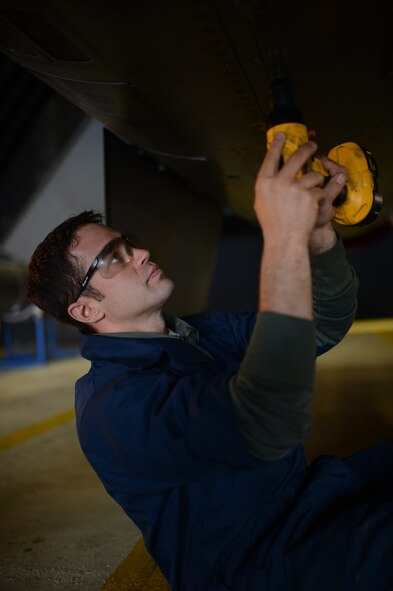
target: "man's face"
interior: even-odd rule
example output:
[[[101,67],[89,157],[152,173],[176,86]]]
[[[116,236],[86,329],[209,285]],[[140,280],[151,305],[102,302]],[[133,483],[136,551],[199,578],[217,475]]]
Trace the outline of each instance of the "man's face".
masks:
[[[104,297],[100,303],[82,293],[77,303],[83,304],[90,300],[90,305],[99,306],[104,318],[98,327],[99,332],[147,331],[151,330],[153,318],[161,314],[162,308],[172,293],[174,286],[173,282],[165,276],[162,270],[155,264],[149,260],[149,252],[143,249],[133,248],[127,253],[124,245],[125,255],[128,262],[112,278],[104,278],[97,269],[90,278],[89,285],[99,290]],[[77,257],[85,273],[99,252],[112,240],[119,237],[120,233],[106,226],[95,224],[86,224],[77,231],[78,244],[70,246],[70,254]]]

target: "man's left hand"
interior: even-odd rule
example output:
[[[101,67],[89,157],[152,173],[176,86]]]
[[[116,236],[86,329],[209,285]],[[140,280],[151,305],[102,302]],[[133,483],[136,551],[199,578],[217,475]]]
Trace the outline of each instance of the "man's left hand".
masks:
[[[324,188],[324,199],[320,200],[318,214],[314,229],[310,237],[309,246],[311,254],[318,254],[326,251],[333,247],[337,240],[337,237],[331,222],[335,214],[335,208],[333,204],[334,201],[348,181],[347,171],[346,168],[329,159],[327,156],[321,156],[320,159],[323,166],[331,178]]]

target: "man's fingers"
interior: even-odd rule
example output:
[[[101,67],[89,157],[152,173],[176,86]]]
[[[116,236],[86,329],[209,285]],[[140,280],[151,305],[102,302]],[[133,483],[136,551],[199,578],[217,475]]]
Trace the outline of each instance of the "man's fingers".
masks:
[[[339,172],[339,173],[333,176],[326,185],[324,189],[324,193],[327,200],[331,203],[333,202],[335,198],[339,195],[344,185],[348,182],[348,178],[343,172]]]
[[[306,189],[311,189],[315,187],[323,187],[325,179],[324,175],[318,172],[314,171],[310,171],[301,177],[302,178],[298,181],[301,186]]]
[[[276,175],[278,171],[283,149],[285,142],[285,134],[279,131],[274,137],[270,147],[265,157],[258,176],[272,177]]]
[[[284,178],[290,181],[295,180],[298,174],[306,163],[309,158],[314,154],[317,149],[316,143],[311,141],[303,145],[295,151],[280,170],[280,166],[283,150],[285,144],[286,138],[284,133],[278,132],[274,137],[270,147],[264,159],[258,175],[257,182],[262,178],[271,178],[277,176]],[[311,184],[307,184],[307,188],[314,186],[315,177],[311,176],[306,182],[311,182]],[[320,175],[318,174],[317,184],[320,184]]]
[[[320,159],[320,160],[323,166],[328,173],[331,177],[340,173],[347,174],[347,169],[343,166],[333,161],[326,156],[321,154]]]
[[[308,159],[312,156],[317,149],[317,144],[313,142],[308,142],[296,150],[290,157],[285,164],[281,169],[278,174],[282,177],[288,180],[295,179],[297,175],[302,168],[306,163]]]

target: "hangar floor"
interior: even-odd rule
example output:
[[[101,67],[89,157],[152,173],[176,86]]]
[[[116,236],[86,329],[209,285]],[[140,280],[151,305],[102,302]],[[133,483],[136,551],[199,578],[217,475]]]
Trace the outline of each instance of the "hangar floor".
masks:
[[[43,367],[1,372],[0,381],[0,591],[71,591],[79,589],[86,591],[125,591],[169,589],[139,542],[140,534],[105,492],[79,450],[73,420],[73,382],[87,369],[87,363],[79,359],[67,359],[48,363]],[[356,322],[351,332],[341,344],[318,360],[314,427],[305,447],[309,460],[320,454],[346,455],[381,440],[392,440],[393,422],[393,320]]]

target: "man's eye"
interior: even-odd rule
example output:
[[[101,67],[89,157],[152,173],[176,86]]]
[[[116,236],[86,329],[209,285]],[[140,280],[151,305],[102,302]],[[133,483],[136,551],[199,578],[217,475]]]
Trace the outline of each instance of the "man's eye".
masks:
[[[121,257],[117,254],[115,253],[111,255],[109,262],[110,265],[116,264],[120,262],[121,261]]]

